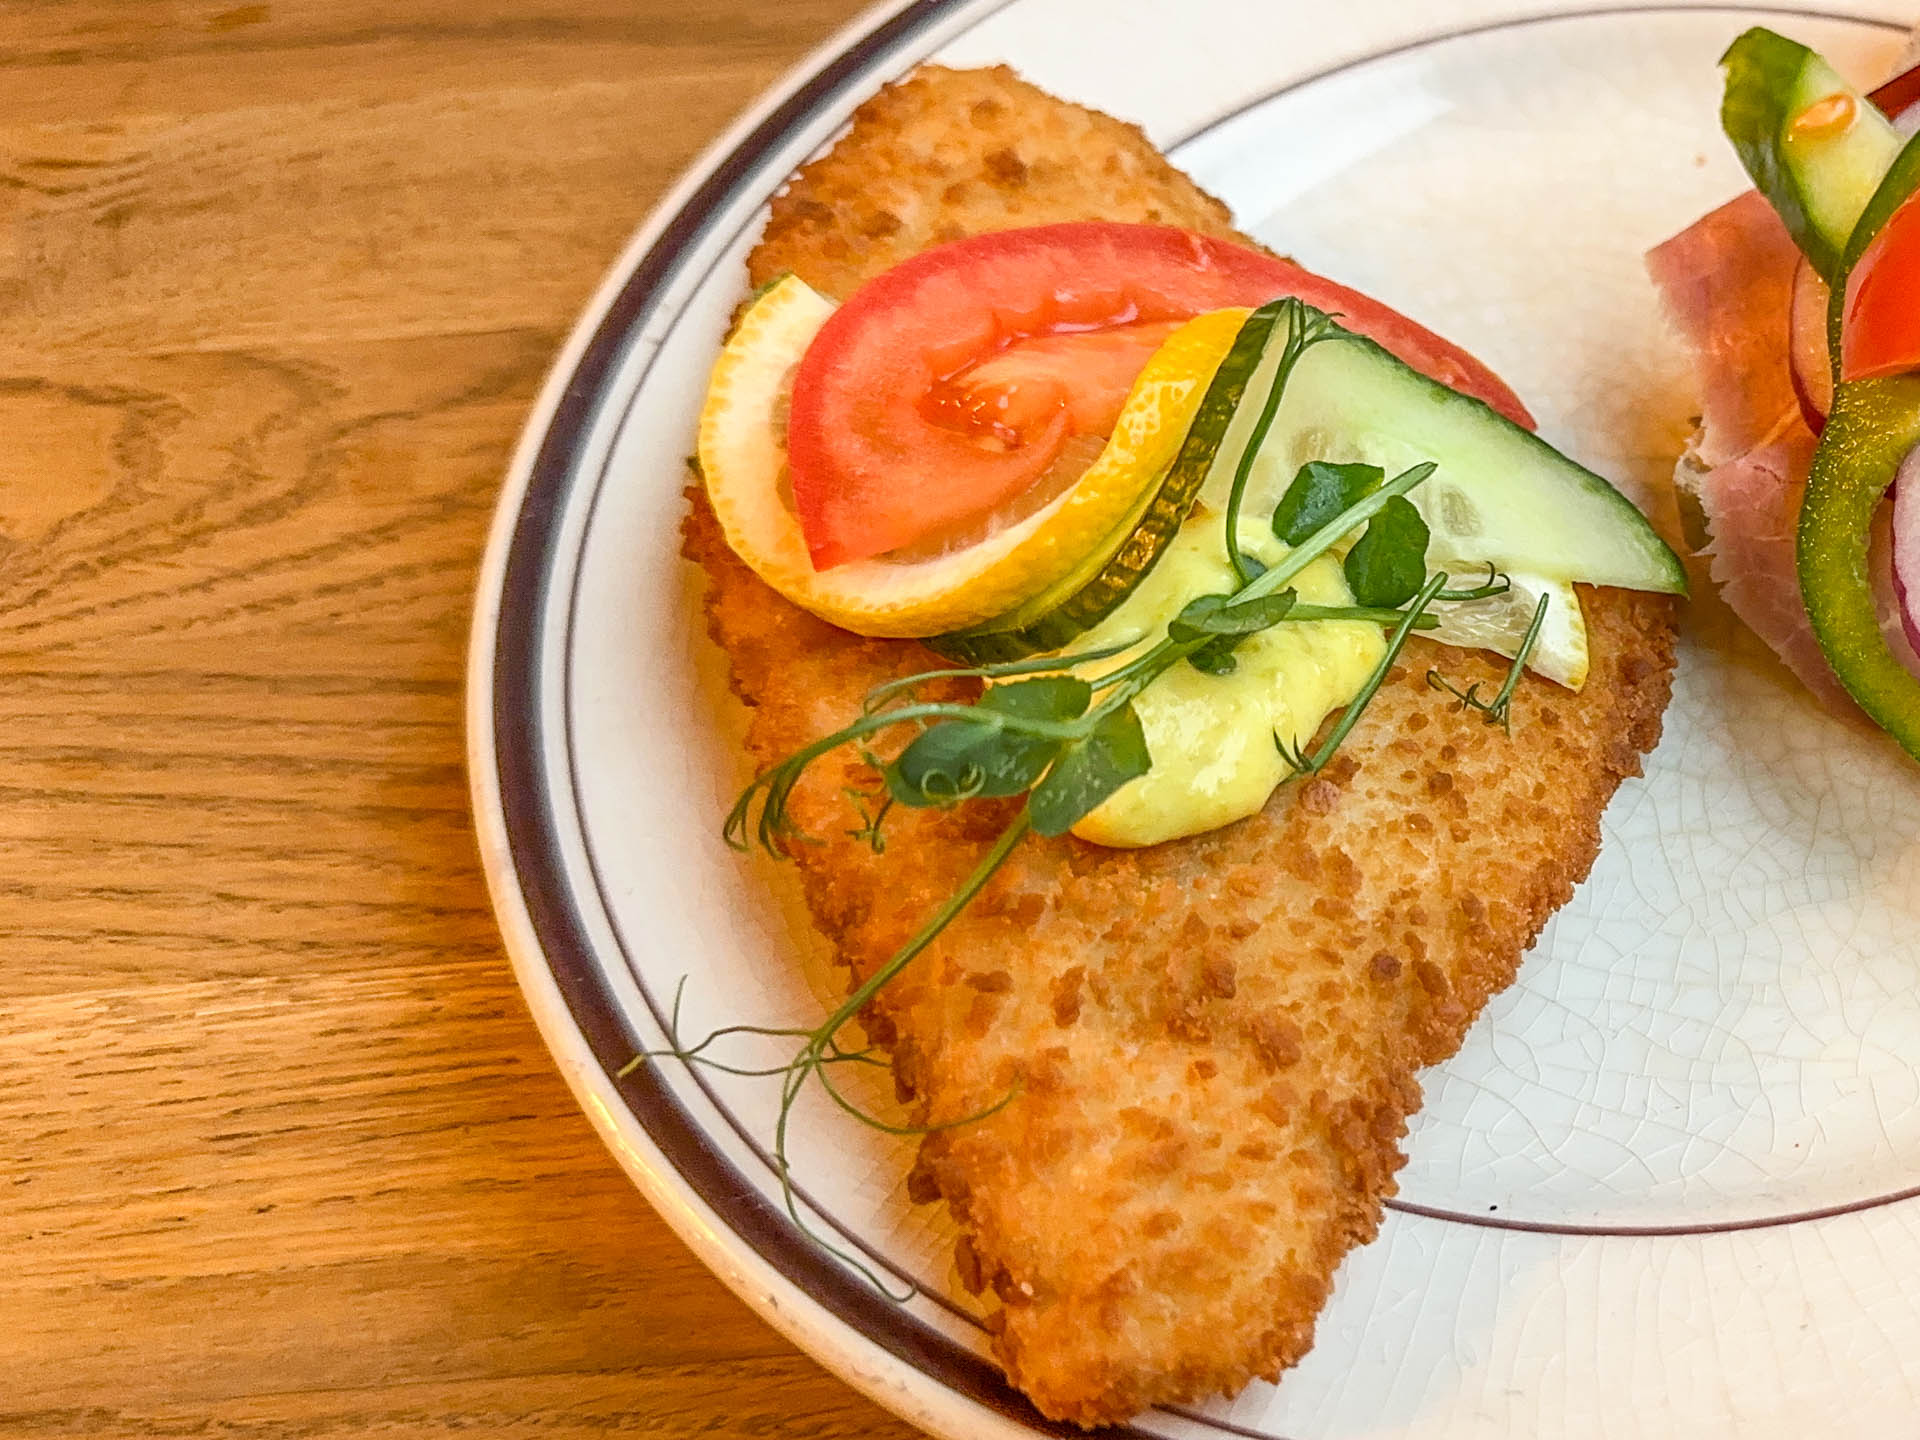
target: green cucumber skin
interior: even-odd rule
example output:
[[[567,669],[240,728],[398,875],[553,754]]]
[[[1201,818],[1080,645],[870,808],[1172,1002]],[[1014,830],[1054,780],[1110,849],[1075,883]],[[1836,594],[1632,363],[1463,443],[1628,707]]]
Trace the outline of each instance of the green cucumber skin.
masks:
[[[1836,384],[1834,405],[1815,455],[1796,535],[1796,560],[1801,592],[1814,633],[1837,678],[1866,713],[1915,757],[1920,759],[1920,684],[1889,649],[1880,627],[1868,564],[1872,519],[1903,460],[1920,442],[1920,377],[1904,376]],[[1920,189],[1920,136],[1907,143],[1863,212],[1841,260],[1840,274],[1843,280],[1893,213]],[[1837,374],[1845,285],[1835,285],[1828,320]]]
[[[923,643],[947,659],[970,666],[1006,663],[1061,647],[1093,623],[1077,624],[1073,618],[1084,610],[1103,616],[1118,604],[1145,573],[1145,568],[1129,582],[1122,579],[1124,565],[1141,565],[1141,551],[1149,552],[1144,563],[1148,570],[1165,542],[1178,527],[1177,519],[1160,540],[1153,539],[1166,488],[1164,480],[1134,512],[1092,552],[1092,566],[1084,566],[1015,611],[974,629],[927,638]],[[1093,567],[1093,579],[1084,578]],[[1106,599],[1115,590],[1118,598]]]
[[[1825,265],[1815,252],[1828,249],[1805,212],[1798,187],[1792,181],[1779,143],[1801,75],[1814,52],[1758,26],[1740,35],[1719,60],[1727,78],[1721,110],[1721,125],[1757,189],[1769,200],[1795,241],[1824,277],[1832,274],[1832,253]]]
[[[1091,579],[1085,568],[1014,611],[971,630],[933,637],[923,642],[941,656],[969,665],[1006,663],[1061,648],[1111,614],[1148,575],[1189,512],[1205,480],[1215,451],[1264,355],[1279,309],[1271,304],[1250,314],[1209,384],[1174,462],[1140,514],[1126,521],[1116,547],[1096,550]]]
[[[1265,449],[1278,446],[1276,479],[1284,481],[1307,459],[1362,460],[1382,465],[1390,475],[1427,459],[1440,469],[1411,497],[1427,517],[1437,546],[1456,529],[1437,514],[1457,491],[1485,523],[1480,533],[1449,551],[1429,552],[1433,563],[1520,570],[1554,579],[1686,595],[1688,579],[1682,562],[1633,504],[1607,481],[1485,405],[1417,372],[1368,339],[1352,336],[1316,347],[1298,366]],[[1312,452],[1284,447],[1302,437],[1312,442]]]
[[[1841,258],[1864,205],[1902,143],[1889,122],[1867,98],[1844,81],[1818,54],[1767,29],[1753,28],[1737,38],[1720,60],[1727,77],[1721,116],[1723,128],[1756,186],[1775,208],[1793,239],[1823,279],[1831,283],[1841,268]],[[1855,124],[1842,136],[1826,141],[1795,141],[1789,132],[1793,120],[1812,102],[1835,93],[1851,94],[1857,105]]]

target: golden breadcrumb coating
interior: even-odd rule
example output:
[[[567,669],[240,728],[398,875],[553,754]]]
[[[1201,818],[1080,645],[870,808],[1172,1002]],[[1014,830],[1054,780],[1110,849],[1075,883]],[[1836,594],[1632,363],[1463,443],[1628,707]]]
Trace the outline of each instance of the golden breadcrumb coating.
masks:
[[[935,244],[997,230],[1088,219],[1168,224],[1219,236],[1237,237],[1228,209],[1171,166],[1137,127],[1059,100],[1021,81],[1007,68],[960,71],[928,66],[870,100],[854,115],[850,130],[825,155],[807,165],[775,201],[762,241],[748,258],[749,282],[754,288],[789,270],[826,295],[842,300],[860,282]]]
[[[1279,790],[1261,814],[1209,834],[1132,852],[1071,839],[1028,839],[975,903],[869,1008],[869,1031],[892,1049],[899,1089],[922,1124],[969,1115],[1014,1095],[993,1117],[927,1137],[911,1182],[916,1200],[945,1199],[961,1227],[959,1273],[998,1298],[993,1347],[1011,1379],[1046,1414],[1092,1426],[1276,1377],[1305,1353],[1341,1257],[1377,1232],[1422,1067],[1451,1055],[1488,997],[1512,980],[1523,952],[1595,859],[1602,808],[1658,737],[1673,665],[1673,603],[1663,597],[1584,588],[1592,674],[1578,696],[1527,675],[1513,700],[1511,738],[1426,685],[1428,667],[1497,688],[1506,662],[1415,640],[1327,772]],[[996,228],[1071,219],[1157,220],[1231,236],[1228,212],[1168,164],[1134,128],[1046,95],[1006,72],[925,69],[863,106],[847,135],[784,192],[749,270],[756,283],[787,269],[833,296],[933,242]],[[686,554],[707,570],[709,630],[730,657],[734,690],[752,710],[749,747],[767,765],[855,715],[870,686],[940,662],[914,642],[860,639],[803,613],[770,591],[729,551],[697,491],[683,533]],[[793,815],[821,844],[795,847],[810,912],[857,978],[881,965],[957,887],[1014,812],[1012,802],[890,815],[885,855],[852,838],[843,787],[868,778],[853,755],[819,764],[794,796]]]

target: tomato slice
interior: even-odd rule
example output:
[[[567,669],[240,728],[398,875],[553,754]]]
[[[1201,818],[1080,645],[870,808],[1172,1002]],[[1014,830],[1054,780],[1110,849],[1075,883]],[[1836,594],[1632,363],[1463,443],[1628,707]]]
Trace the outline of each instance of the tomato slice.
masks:
[[[788,457],[796,513],[816,570],[904,548],[933,532],[989,514],[1047,472],[1068,440],[1110,422],[1164,327],[1217,307],[1257,305],[1289,293],[1331,313],[1424,372],[1531,428],[1532,419],[1513,393],[1472,356],[1380,303],[1286,261],[1237,244],[1169,227],[1102,222],[1078,222],[986,234],[927,250],[859,287],[817,334],[796,372],[789,414]]]
[[[1920,200],[1909,200],[1896,211],[1866,248],[1848,278],[1841,334],[1841,372],[1843,381],[1892,376],[1920,369]]]
[[[926,399],[930,418],[947,427],[993,437],[1011,449],[1044,432],[1056,411],[1066,409],[1072,435],[1107,435],[1118,419],[1136,377],[1161,344],[1180,326],[1177,321],[1129,323],[1087,332],[1070,332],[1018,340],[949,380],[938,382]]]

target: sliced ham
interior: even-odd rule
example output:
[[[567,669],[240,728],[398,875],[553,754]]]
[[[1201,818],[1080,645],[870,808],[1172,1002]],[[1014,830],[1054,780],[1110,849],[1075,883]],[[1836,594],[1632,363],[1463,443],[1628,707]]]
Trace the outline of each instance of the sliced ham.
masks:
[[[1808,621],[1798,585],[1794,536],[1816,440],[1805,421],[1791,382],[1788,323],[1798,251],[1770,205],[1756,192],[1747,192],[1648,253],[1647,264],[1671,321],[1691,350],[1702,395],[1701,431],[1675,477],[1697,497],[1711,537],[1704,553],[1724,601],[1826,705],[1842,713],[1854,708],[1819,648]]]
[[[1827,664],[1808,623],[1798,587],[1795,551],[1798,515],[1817,440],[1797,416],[1781,435],[1725,464],[1698,475],[1693,485],[1713,536],[1704,553],[1723,600],[1823,703],[1837,714],[1856,714],[1854,705]],[[1869,569],[1882,633],[1894,655],[1918,675],[1920,662],[1909,639],[1893,579],[1891,529],[1885,507],[1876,519],[1869,552]]]
[[[1795,538],[1799,511],[1816,440],[1796,413],[1785,433],[1697,476],[1693,484],[1712,537],[1704,553],[1723,600],[1790,668],[1824,704],[1843,710],[1851,704],[1824,658],[1808,622],[1796,577]]]
[[[1788,319],[1799,252],[1767,200],[1751,190],[1648,253],[1646,263],[1671,319],[1693,354],[1702,390],[1702,433],[1694,448],[1698,464],[1710,468],[1732,461],[1768,441],[1788,415],[1799,415],[1790,371]]]

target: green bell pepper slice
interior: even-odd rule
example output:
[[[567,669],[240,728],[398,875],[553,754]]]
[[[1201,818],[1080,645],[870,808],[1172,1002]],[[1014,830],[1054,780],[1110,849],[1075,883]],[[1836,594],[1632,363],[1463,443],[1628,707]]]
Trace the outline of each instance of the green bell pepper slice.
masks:
[[[1797,565],[1801,591],[1815,635],[1836,676],[1864,711],[1914,756],[1920,759],[1920,683],[1893,654],[1882,636],[1868,568],[1868,551],[1873,516],[1902,463],[1920,442],[1920,374],[1841,383],[1838,376],[1839,338],[1845,303],[1846,279],[1871,241],[1896,210],[1920,189],[1920,136],[1906,143],[1859,218],[1838,266],[1828,321],[1836,382],[1834,405],[1815,455],[1797,531]]]

